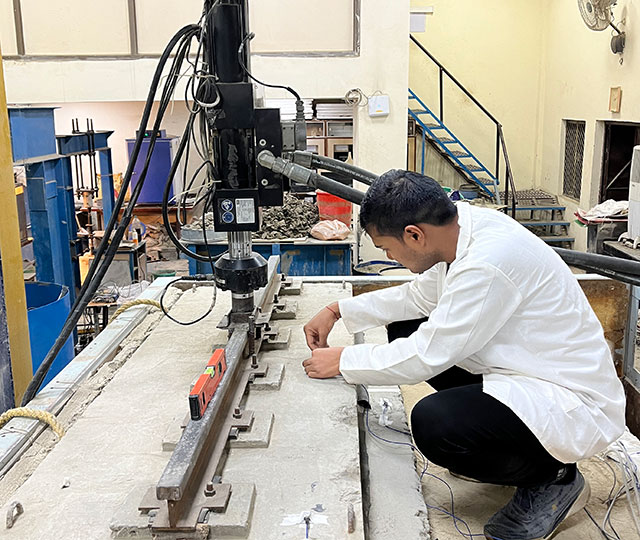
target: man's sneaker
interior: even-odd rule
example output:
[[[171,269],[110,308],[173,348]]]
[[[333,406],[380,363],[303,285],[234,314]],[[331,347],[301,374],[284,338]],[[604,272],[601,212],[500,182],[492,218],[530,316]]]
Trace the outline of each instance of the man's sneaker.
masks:
[[[584,508],[590,495],[590,487],[580,472],[576,469],[574,478],[568,482],[564,479],[535,488],[518,488],[510,502],[490,519],[484,528],[484,534],[487,539],[494,540],[539,540],[549,538],[564,519]]]

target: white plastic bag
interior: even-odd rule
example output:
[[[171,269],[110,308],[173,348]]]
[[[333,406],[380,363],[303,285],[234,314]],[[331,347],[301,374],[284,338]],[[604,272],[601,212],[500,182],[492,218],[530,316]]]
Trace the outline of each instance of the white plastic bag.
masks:
[[[310,232],[311,236],[317,239],[326,241],[327,240],[344,240],[350,233],[350,228],[344,223],[338,220],[322,220],[312,227]]]

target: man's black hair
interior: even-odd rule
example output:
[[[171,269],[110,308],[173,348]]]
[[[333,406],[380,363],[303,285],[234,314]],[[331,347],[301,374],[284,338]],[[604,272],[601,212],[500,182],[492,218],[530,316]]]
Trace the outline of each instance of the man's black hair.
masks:
[[[401,237],[407,225],[422,223],[439,226],[448,225],[457,215],[457,209],[442,188],[433,178],[414,172],[393,169],[385,173],[372,183],[365,196],[360,208],[360,223],[365,229],[374,228],[377,234]]]

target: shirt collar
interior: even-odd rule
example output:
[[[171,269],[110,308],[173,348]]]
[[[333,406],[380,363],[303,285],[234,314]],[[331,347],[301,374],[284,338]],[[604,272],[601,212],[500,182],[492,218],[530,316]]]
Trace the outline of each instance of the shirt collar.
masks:
[[[459,233],[456,250],[456,259],[459,259],[468,247],[471,239],[472,228],[471,211],[469,203],[461,202],[457,202],[456,205],[458,212],[458,224],[460,228]]]

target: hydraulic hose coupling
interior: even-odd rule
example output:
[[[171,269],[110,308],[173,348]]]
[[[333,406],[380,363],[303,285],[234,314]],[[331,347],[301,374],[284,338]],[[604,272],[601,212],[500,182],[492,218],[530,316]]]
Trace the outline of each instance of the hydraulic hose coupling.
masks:
[[[313,172],[303,167],[274,156],[269,150],[264,150],[258,154],[258,161],[260,165],[275,172],[275,173],[283,175],[295,182],[309,185],[315,187],[313,181]]]

